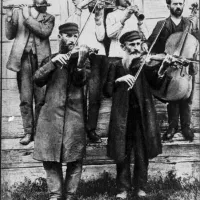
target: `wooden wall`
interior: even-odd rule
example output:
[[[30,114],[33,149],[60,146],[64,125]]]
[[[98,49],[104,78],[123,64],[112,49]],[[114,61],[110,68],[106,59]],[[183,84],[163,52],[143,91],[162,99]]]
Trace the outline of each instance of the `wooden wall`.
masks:
[[[24,135],[19,107],[19,95],[16,80],[16,73],[8,70],[5,67],[13,41],[7,41],[3,31],[2,40],[2,53],[3,57],[2,64],[2,114],[1,143],[1,155],[2,183],[8,182],[9,186],[16,182],[23,181],[25,176],[33,180],[37,177],[45,176],[41,163],[32,159],[32,155],[34,144],[33,142],[26,146],[19,145],[19,139]],[[195,93],[192,108],[192,125],[195,130],[195,139],[192,143],[184,141],[180,133],[177,134],[173,142],[163,143],[163,154],[150,161],[150,176],[156,176],[161,175],[165,176],[168,171],[172,169],[176,171],[178,176],[190,176],[199,177],[200,169],[200,160],[199,156],[200,150],[199,103],[199,73],[197,74],[195,85]],[[111,103],[111,99],[103,99],[99,119],[97,131],[98,134],[103,137],[103,144],[88,144],[83,173],[83,178],[86,179],[96,178],[104,170],[110,172],[115,176],[114,162],[106,156],[106,151],[107,135]],[[168,11],[165,4],[165,0],[146,0],[140,1],[138,0],[141,9],[143,9],[146,17],[146,23],[150,33],[158,20],[168,16]],[[66,0],[60,0],[58,1],[48,0],[53,6],[49,8],[49,13],[55,14],[56,20],[56,24],[52,35],[50,39],[53,53],[58,51],[58,45],[56,40],[57,36],[57,26],[64,20],[66,12],[63,5],[66,5]],[[155,99],[159,119],[159,123],[163,132],[166,128],[167,124],[166,105],[156,100]],[[15,3],[19,4],[22,1],[14,0],[3,0],[7,3]],[[188,11],[188,7],[185,12],[185,15]],[[187,4],[190,0],[186,0]]]

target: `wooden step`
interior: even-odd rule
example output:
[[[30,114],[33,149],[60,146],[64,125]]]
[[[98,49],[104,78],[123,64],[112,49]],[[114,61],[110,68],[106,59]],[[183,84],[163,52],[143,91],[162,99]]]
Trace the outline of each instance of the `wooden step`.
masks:
[[[195,133],[195,137],[193,142],[184,141],[183,136],[179,133],[177,133],[174,138],[172,142],[163,142],[163,153],[151,160],[150,159],[149,174],[151,177],[166,176],[169,170],[175,170],[178,177],[186,177],[193,176],[198,178],[198,173],[200,173],[200,133]],[[1,153],[2,182],[8,181],[9,184],[23,180],[25,176],[33,180],[37,177],[46,177],[41,163],[33,159],[32,156],[34,146],[34,142],[32,142],[28,145],[24,146],[19,143],[19,139],[2,139],[2,155]],[[107,138],[102,138],[103,142],[99,144],[89,143],[88,142],[87,146],[86,156],[84,160],[83,180],[90,180],[94,178],[98,178],[104,170],[108,172],[115,176],[115,165],[114,161],[107,157],[106,152],[107,142]],[[66,165],[63,165],[63,169],[65,170]]]

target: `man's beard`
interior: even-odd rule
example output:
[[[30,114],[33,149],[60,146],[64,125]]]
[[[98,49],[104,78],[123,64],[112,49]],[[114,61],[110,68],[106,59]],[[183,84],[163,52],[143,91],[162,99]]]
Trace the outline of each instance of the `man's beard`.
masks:
[[[180,17],[182,15],[183,11],[183,9],[177,8],[176,10],[170,9],[171,14],[175,16],[176,17]]]
[[[66,44],[66,42],[62,40],[60,42],[59,48],[60,46],[60,53],[67,53],[73,49],[74,45],[74,43]]]

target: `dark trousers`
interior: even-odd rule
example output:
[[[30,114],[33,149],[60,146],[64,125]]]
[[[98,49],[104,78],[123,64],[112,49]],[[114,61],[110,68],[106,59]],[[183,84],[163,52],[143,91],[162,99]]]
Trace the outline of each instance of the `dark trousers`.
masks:
[[[62,163],[54,162],[43,162],[43,165],[46,172],[47,182],[48,187],[50,195],[50,198],[60,199],[63,198],[63,194],[66,197],[71,195],[75,195],[77,191],[78,186],[81,178],[82,170],[82,160],[78,160],[78,161],[67,163],[67,168],[66,172],[65,181],[63,181]]]
[[[101,103],[101,97],[103,85],[105,82],[107,71],[107,57],[102,55],[96,55],[91,61],[92,68],[91,73],[91,77],[90,77],[88,85],[89,89],[89,94],[88,113],[86,127],[87,131],[89,131],[96,130],[98,119],[99,111]]]
[[[195,78],[193,76],[192,91],[190,97],[187,99],[185,99],[177,101],[169,102],[169,104],[167,106],[168,118],[169,128],[178,128],[179,117],[180,115],[180,122],[182,131],[185,128],[189,128],[191,123],[192,110],[191,109],[193,97],[194,89]]]
[[[117,185],[120,192],[127,191],[131,189],[133,183],[134,189],[142,189],[144,188],[147,181],[148,173],[148,165],[149,163],[143,137],[141,126],[141,124],[139,108],[131,108],[129,109],[127,126],[126,145],[126,157],[123,162],[119,163],[117,163]],[[131,178],[130,164],[131,162],[131,155],[132,151],[134,154],[134,164],[133,177],[131,181]]]
[[[39,113],[41,108],[44,103],[44,101],[45,89],[37,86],[35,84],[33,81],[33,76],[35,72],[38,68],[37,61],[37,56],[32,53],[32,51],[28,53],[24,53],[22,58],[21,61],[21,69],[17,74],[17,80],[20,96],[20,108],[23,124],[25,134],[32,134],[33,137]],[[35,101],[35,110],[33,110],[33,98]],[[34,115],[35,113],[35,117],[34,119]]]

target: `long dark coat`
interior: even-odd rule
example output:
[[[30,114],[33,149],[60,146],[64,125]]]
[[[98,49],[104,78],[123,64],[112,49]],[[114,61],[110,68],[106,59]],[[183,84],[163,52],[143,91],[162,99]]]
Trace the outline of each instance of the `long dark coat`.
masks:
[[[87,80],[90,72],[90,64],[88,60],[85,63],[84,70],[80,71],[76,71],[77,59],[72,59],[69,63],[68,68],[66,67],[61,68],[49,61],[40,68],[35,74],[34,79],[37,85],[41,86],[46,85],[45,105],[41,109],[36,130],[33,159],[44,161],[67,162],[72,162],[83,158],[86,144],[85,144],[84,119],[84,110],[83,106],[84,102],[83,87]]]
[[[123,161],[126,155],[126,135],[127,121],[129,106],[129,92],[135,92],[137,100],[138,100],[141,114],[142,124],[142,132],[144,140],[145,147],[148,153],[147,158],[155,158],[158,154],[162,153],[162,149],[160,136],[159,129],[158,125],[156,121],[156,113],[152,96],[149,87],[147,83],[143,72],[141,73],[132,90],[127,91],[128,87],[128,83],[115,83],[116,79],[125,75],[130,74],[134,75],[133,70],[129,70],[122,65],[122,61],[120,59],[119,61],[110,66],[107,83],[104,88],[104,92],[107,97],[112,96],[112,107],[111,112],[109,132],[108,139],[108,155],[117,162]],[[132,64],[137,68],[140,64],[140,59],[136,63]]]

